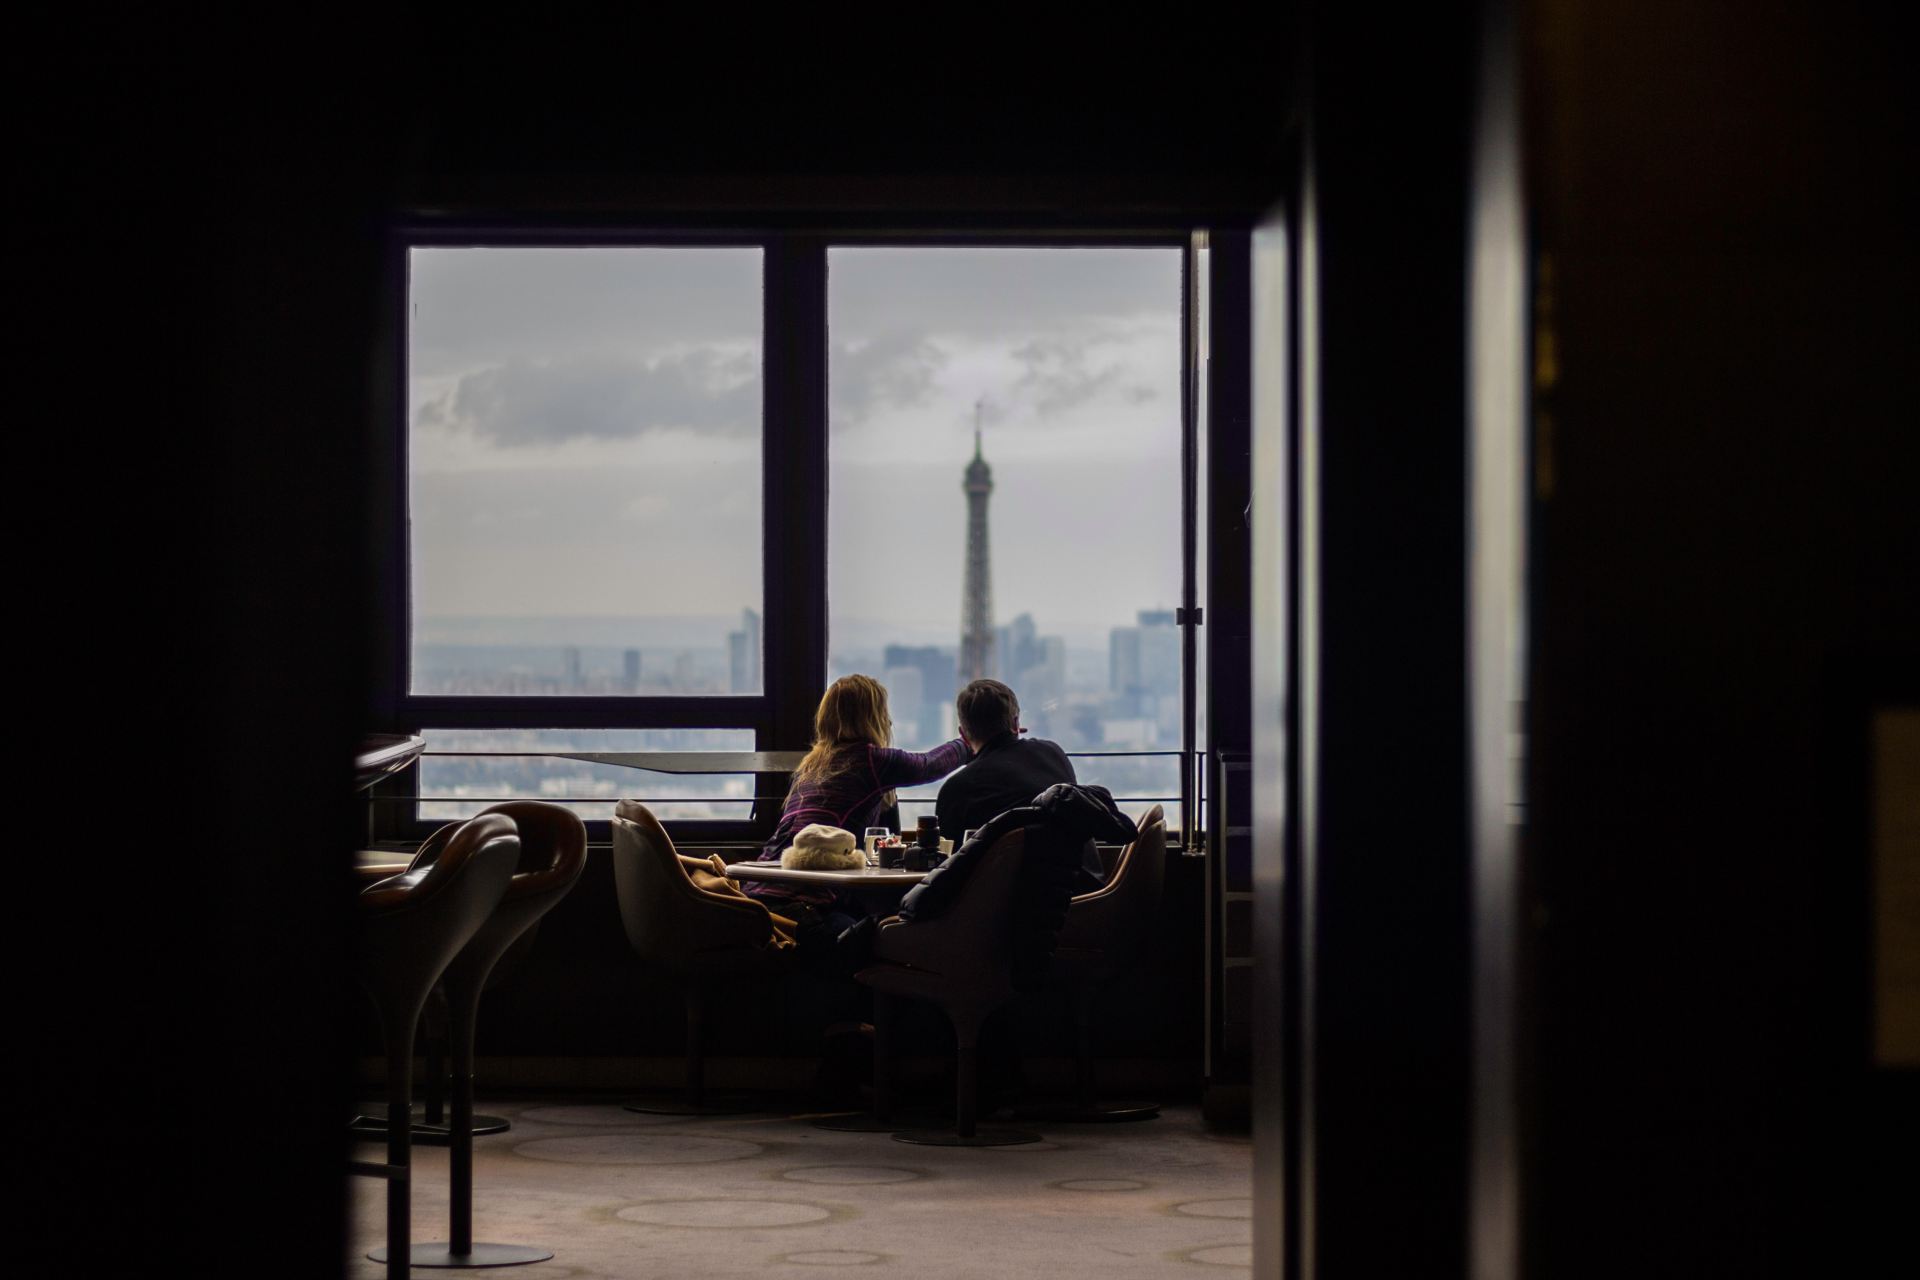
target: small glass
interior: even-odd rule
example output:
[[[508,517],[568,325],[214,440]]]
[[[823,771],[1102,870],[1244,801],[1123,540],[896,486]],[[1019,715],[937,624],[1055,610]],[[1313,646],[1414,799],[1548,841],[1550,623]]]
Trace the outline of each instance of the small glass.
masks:
[[[865,862],[869,868],[880,866],[879,843],[891,835],[890,829],[884,826],[873,826],[865,829],[864,834]]]

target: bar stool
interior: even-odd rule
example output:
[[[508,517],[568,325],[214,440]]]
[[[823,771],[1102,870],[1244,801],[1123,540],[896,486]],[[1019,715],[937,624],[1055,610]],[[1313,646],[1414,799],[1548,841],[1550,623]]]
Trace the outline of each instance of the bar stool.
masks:
[[[775,945],[770,909],[752,898],[710,892],[695,885],[663,826],[646,806],[634,800],[621,800],[612,822],[614,878],[623,926],[635,953],[667,971],[683,985],[687,1022],[685,1096],[628,1103],[626,1109],[645,1114],[690,1115],[733,1114],[757,1109],[757,1100],[749,1095],[710,1095],[704,1086],[705,1012],[709,988],[719,979],[771,977],[787,969],[791,955]]]
[[[1096,987],[1113,981],[1146,949],[1159,908],[1165,873],[1165,819],[1163,807],[1156,804],[1142,817],[1137,838],[1123,850],[1111,877],[1099,890],[1073,897],[1052,960],[1051,978],[1071,991],[1075,1007],[1077,1100],[1073,1105],[1022,1107],[1015,1114],[1023,1120],[1087,1123],[1148,1119],[1159,1114],[1160,1103],[1147,1101],[1099,1104],[1094,1099],[1091,1011]]]
[[[958,1062],[955,1131],[913,1130],[894,1133],[895,1140],[930,1145],[975,1147],[1024,1144],[1041,1140],[1036,1132],[977,1126],[979,1030],[986,1017],[1012,997],[1011,898],[1023,859],[1027,830],[1016,828],[998,838],[945,913],[934,920],[906,922],[894,918],[882,923],[874,940],[873,963],[857,972],[856,979],[875,990],[875,1116],[890,1115],[892,1067],[888,1041],[892,997],[917,998],[941,1005],[956,1033]]]
[[[417,1091],[423,1096],[412,1121],[413,1141],[419,1145],[449,1146],[453,1130],[446,1113],[450,1093],[451,1011],[443,982],[436,984],[425,1006],[418,1037],[426,1062],[426,1077]],[[516,938],[498,960],[486,980],[485,990],[490,990],[527,959],[538,931],[537,920]],[[430,863],[464,822],[455,820],[434,831],[418,849],[408,867]],[[361,1138],[385,1140],[388,1118],[384,1113],[371,1112],[355,1116],[349,1131]],[[512,1125],[506,1117],[476,1113],[466,1129],[473,1136],[486,1136],[509,1131]],[[542,856],[524,847],[528,833],[523,829],[523,864],[538,864]],[[509,805],[498,805],[482,810],[481,814],[504,812],[513,817]]]
[[[453,1067],[452,1115],[449,1127],[450,1242],[412,1245],[409,1258],[413,1267],[468,1268],[525,1264],[553,1258],[552,1251],[533,1246],[473,1242],[472,1236],[473,1046],[479,1001],[488,978],[503,954],[574,887],[585,865],[587,836],[584,824],[570,809],[538,801],[514,801],[491,806],[475,819],[505,818],[516,824],[520,842],[518,865],[495,909],[445,970],[442,979],[449,1007],[449,1037]],[[445,856],[425,846],[415,860]],[[375,1261],[388,1261],[388,1251],[376,1249],[368,1255]]]
[[[505,892],[520,857],[520,843],[514,821],[502,814],[471,820],[455,832],[432,862],[378,882],[361,892],[357,957],[359,977],[379,1008],[387,1062],[389,1115],[409,1115],[415,1030],[430,989],[485,923]],[[396,1280],[409,1274],[411,1194],[411,1126],[399,1123],[388,1128],[386,1163],[352,1162],[350,1172],[387,1179],[387,1271]]]

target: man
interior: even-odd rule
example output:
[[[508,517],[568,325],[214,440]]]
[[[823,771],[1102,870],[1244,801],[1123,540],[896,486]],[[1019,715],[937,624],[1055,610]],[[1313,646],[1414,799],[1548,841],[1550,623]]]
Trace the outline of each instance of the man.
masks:
[[[1061,747],[1050,741],[1020,737],[1018,701],[1012,689],[1000,681],[980,678],[965,686],[955,698],[959,731],[973,755],[972,761],[948,779],[938,794],[935,814],[941,834],[958,843],[966,830],[981,828],[1001,812],[1031,803],[1038,794],[1057,783],[1077,784],[1074,768]],[[1078,893],[1100,886],[1105,876],[1095,846],[1090,840],[1083,853]]]

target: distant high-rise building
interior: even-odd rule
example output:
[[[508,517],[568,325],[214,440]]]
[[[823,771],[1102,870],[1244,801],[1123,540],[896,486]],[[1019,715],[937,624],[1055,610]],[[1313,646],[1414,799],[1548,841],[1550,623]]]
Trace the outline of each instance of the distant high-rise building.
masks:
[[[1181,634],[1171,610],[1139,611],[1137,626],[1114,628],[1110,633],[1110,693],[1115,695],[1118,715],[1156,720],[1164,719],[1164,705],[1171,699],[1176,713],[1181,689]]]
[[[582,657],[580,647],[568,646],[563,649],[563,664],[565,685],[570,689],[578,689],[582,683]]]
[[[976,452],[966,470],[963,487],[968,503],[968,524],[959,665],[960,678],[966,681],[992,676],[995,672],[988,528],[988,500],[993,488],[991,470],[983,457],[979,424],[979,406],[976,406]]]
[[[1116,627],[1110,631],[1109,658],[1109,691],[1116,694],[1128,694],[1141,687],[1140,630],[1135,627]]]
[[[761,617],[754,609],[742,609],[742,629],[728,633],[729,691],[736,694],[756,694],[761,692]]]
[[[623,682],[626,692],[635,692],[639,686],[641,670],[641,650],[630,648],[623,652]]]
[[[1158,611],[1142,611],[1138,614],[1140,637],[1140,681],[1145,691],[1156,696],[1164,697],[1178,694],[1181,687],[1181,633],[1175,622],[1175,613],[1170,610]]]
[[[1064,640],[1056,636],[1040,636],[1032,614],[1024,613],[996,632],[997,676],[1014,688],[1024,708],[1037,711],[1042,703],[1064,696],[1066,676]]]
[[[942,728],[958,687],[954,651],[931,646],[887,645],[883,651],[883,681],[888,687],[892,709],[897,719],[913,721],[921,745],[934,745],[945,738]],[[901,678],[911,672],[911,678]]]
[[[1036,625],[1030,613],[1022,613],[1010,623],[996,630],[995,666],[997,677],[1013,685],[1023,671],[1039,662],[1039,644]]]

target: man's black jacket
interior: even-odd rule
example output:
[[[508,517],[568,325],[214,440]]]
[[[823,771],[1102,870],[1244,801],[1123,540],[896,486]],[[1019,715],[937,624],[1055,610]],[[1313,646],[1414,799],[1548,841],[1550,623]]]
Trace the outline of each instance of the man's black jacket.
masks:
[[[935,812],[941,834],[958,843],[965,830],[982,828],[1004,811],[1031,803],[1033,798],[1054,785],[1078,783],[1072,763],[1058,744],[1042,739],[1023,738],[1005,731],[981,746],[971,762],[949,777],[938,792]],[[1099,887],[1105,877],[1092,840],[1084,844],[1080,860],[1083,871],[1075,891],[1087,892]]]
[[[947,912],[991,845],[1009,830],[1025,829],[1023,858],[1012,899],[1012,980],[1016,989],[1029,990],[1041,985],[1073,893],[1084,845],[1093,840],[1127,844],[1138,836],[1135,824],[1117,808],[1104,787],[1057,784],[1038,794],[1029,804],[1007,810],[981,828],[944,863],[904,896],[898,913],[903,922],[933,920]]]

